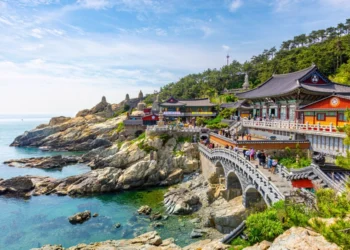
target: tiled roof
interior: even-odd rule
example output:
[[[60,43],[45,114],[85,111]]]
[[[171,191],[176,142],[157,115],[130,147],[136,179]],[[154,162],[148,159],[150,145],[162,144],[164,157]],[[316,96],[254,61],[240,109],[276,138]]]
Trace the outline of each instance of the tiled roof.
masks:
[[[311,66],[311,67],[295,72],[287,74],[278,75],[274,75],[267,81],[256,88],[245,92],[237,93],[236,96],[240,98],[245,98],[250,99],[257,98],[270,97],[277,96],[290,93],[299,88],[315,92],[324,93],[350,93],[350,86],[334,83],[330,82],[325,84],[311,84],[301,83],[304,78],[308,75],[318,70],[316,66]]]
[[[246,100],[238,100],[238,101],[231,103],[225,103],[220,105],[221,108],[235,108],[235,109],[239,108],[248,109],[252,109],[252,108],[247,102],[246,104]]]
[[[209,99],[208,98],[204,98],[202,99],[180,99],[176,100],[179,102],[164,102],[159,105],[164,106],[180,106],[197,107],[206,107],[210,106],[212,107],[217,105],[212,103],[211,103]]]

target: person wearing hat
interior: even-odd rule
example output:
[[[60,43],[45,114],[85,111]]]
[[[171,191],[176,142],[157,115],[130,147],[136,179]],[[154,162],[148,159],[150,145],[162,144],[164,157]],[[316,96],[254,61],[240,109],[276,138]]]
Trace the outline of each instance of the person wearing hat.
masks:
[[[246,155],[247,148],[244,146],[243,147],[243,152],[242,150],[243,154],[243,157],[247,156]]]

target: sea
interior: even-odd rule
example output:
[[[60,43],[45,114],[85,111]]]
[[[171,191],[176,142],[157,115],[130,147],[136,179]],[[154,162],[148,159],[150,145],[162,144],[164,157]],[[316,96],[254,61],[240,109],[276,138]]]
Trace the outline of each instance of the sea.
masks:
[[[156,230],[163,239],[173,237],[177,245],[184,246],[196,241],[190,238],[190,233],[194,227],[190,220],[191,216],[170,216],[165,220],[159,221],[163,224],[156,228],[147,217],[137,215],[136,210],[143,205],[150,205],[154,211],[165,214],[165,209],[162,202],[166,188],[153,188],[153,189],[129,191],[74,198],[67,196],[48,195],[31,197],[30,199],[12,198],[0,196],[0,249],[13,250],[23,250],[40,247],[46,244],[60,244],[64,247],[68,247],[82,243],[88,243],[101,241],[133,238],[145,232]],[[15,137],[44,123],[48,123],[49,118],[43,117],[27,116],[23,118],[11,116],[0,116],[0,178],[6,179],[18,176],[28,175],[49,176],[56,178],[61,178],[81,174],[91,170],[86,164],[78,164],[64,167],[60,170],[46,170],[30,168],[19,168],[9,167],[3,164],[5,160],[24,158],[50,156],[60,154],[68,155],[80,154],[84,152],[52,152],[42,151],[36,148],[24,148],[8,147]],[[89,210],[93,213],[98,213],[99,217],[93,218],[82,224],[71,225],[67,217],[85,210]],[[114,227],[118,223],[122,224],[120,228]]]

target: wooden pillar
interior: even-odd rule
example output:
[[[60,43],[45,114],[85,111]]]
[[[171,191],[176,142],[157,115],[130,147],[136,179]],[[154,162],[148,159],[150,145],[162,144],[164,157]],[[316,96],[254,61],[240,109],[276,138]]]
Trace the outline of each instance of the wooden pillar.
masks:
[[[260,118],[262,118],[262,111],[263,107],[261,103],[260,104],[260,108],[259,112],[260,114]]]
[[[287,103],[286,108],[286,120],[289,120],[289,106]]]
[[[278,104],[277,109],[277,118],[280,119],[281,119],[281,104]]]
[[[335,125],[337,128],[338,124],[338,111],[336,111],[336,123]]]

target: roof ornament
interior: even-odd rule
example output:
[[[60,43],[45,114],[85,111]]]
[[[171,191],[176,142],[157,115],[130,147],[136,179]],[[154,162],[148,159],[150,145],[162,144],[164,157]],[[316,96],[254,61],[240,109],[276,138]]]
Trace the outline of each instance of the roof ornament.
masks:
[[[296,80],[298,86],[301,86],[300,81],[298,80]]]
[[[313,67],[316,66],[316,65],[313,61],[311,66]]]
[[[245,90],[249,88],[249,78],[248,73],[245,73],[245,77],[243,87],[242,85],[243,89],[245,89]]]

